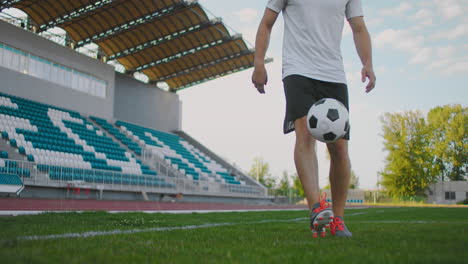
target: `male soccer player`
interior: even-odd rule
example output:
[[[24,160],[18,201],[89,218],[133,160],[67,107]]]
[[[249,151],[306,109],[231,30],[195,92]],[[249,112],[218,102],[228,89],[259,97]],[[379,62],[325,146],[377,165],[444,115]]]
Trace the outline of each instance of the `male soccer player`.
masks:
[[[315,238],[320,230],[325,236],[325,229],[331,220],[330,228],[331,234],[337,236],[349,237],[353,234],[346,228],[343,218],[350,177],[350,162],[348,154],[348,148],[349,132],[344,138],[332,143],[328,143],[327,147],[330,154],[330,180],[333,205],[332,209],[324,199],[320,199],[318,179],[318,164],[316,154],[316,141],[308,131],[306,117],[309,109],[313,103],[323,98],[335,98],[344,104],[349,110],[347,86],[340,46],[345,17],[351,26],[357,51],[363,65],[362,72],[362,82],[369,80],[364,90],[368,93],[374,88],[376,79],[373,69],[372,61],[371,40],[364,21],[361,0],[269,0],[257,33],[255,47],[255,66],[252,78],[253,84],[261,94],[265,93],[264,87],[267,83],[267,74],[264,63],[265,57],[269,42],[271,31],[279,13],[283,11],[284,23],[283,60],[283,82],[286,100],[286,112],[283,129],[285,134],[295,130],[296,140],[294,152],[294,159],[297,171],[306,195],[310,210],[311,228]]]

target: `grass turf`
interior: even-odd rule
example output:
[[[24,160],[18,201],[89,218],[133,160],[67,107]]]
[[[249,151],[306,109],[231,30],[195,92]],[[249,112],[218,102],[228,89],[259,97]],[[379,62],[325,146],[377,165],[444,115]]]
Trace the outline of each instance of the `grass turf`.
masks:
[[[102,212],[76,213],[51,213],[32,216],[0,217],[0,258],[3,263],[283,263],[466,263],[468,256],[467,250],[468,208],[371,208],[347,210],[346,224],[355,235],[350,239],[331,237],[313,239],[308,229],[307,211],[299,211],[190,214],[156,214],[134,213],[111,214]],[[103,231],[141,229],[195,225],[202,225],[208,223],[229,223],[230,225],[192,229],[183,229],[168,231],[150,231],[131,234],[120,234],[89,237],[67,238],[28,241],[20,238],[25,236],[76,233],[91,231]]]

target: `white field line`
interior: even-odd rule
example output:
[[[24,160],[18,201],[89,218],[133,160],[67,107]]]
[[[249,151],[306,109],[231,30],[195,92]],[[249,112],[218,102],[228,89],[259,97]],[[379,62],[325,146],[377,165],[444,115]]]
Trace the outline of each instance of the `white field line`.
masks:
[[[236,209],[214,210],[139,210],[117,211],[104,211],[110,213],[147,213],[151,214],[155,213],[174,214],[180,214],[203,213],[211,213],[234,212],[252,212],[275,211],[306,211],[308,208],[291,208],[289,209]],[[93,212],[91,211],[78,211],[74,210],[68,211],[43,211],[21,210],[0,210],[0,216],[7,216],[30,215],[34,215],[46,213],[74,213]],[[362,209],[368,209],[365,207],[354,207],[345,209],[349,210]]]
[[[187,230],[205,228],[251,224],[256,224],[278,222],[297,222],[310,219],[307,217],[300,217],[302,218],[286,219],[268,219],[257,221],[230,223],[232,222],[218,223],[210,223],[198,225],[193,225],[169,227],[160,227],[140,229],[119,230],[121,229],[106,231],[91,231],[80,233],[70,233],[50,235],[44,235],[40,236],[36,235],[30,236],[21,236],[16,238],[19,240],[51,240],[65,238],[86,238],[100,236],[141,233],[146,232],[155,232],[179,230]],[[433,221],[388,221],[384,220],[382,221],[376,220],[378,221],[353,221],[353,223],[371,223],[394,224],[462,224],[466,224],[466,222],[455,222]],[[346,217],[365,214],[369,212],[355,212],[357,213],[347,214]]]
[[[194,225],[171,227],[160,227],[141,229],[137,229],[121,230],[119,229],[107,231],[91,231],[80,233],[70,233],[51,235],[47,235],[39,236],[35,235],[31,236],[23,236],[16,238],[19,240],[47,240],[65,238],[86,238],[90,237],[110,235],[127,234],[132,234],[146,232],[172,231],[175,230],[184,230],[224,226],[229,226],[245,224],[256,224],[276,222],[294,222],[308,220],[308,217],[300,217],[302,218],[288,219],[284,220],[274,219],[267,219],[258,221],[250,222],[228,223],[210,223],[199,225]],[[349,214],[346,216],[360,215],[368,212],[358,212],[356,213]]]
[[[145,213],[152,214],[156,213],[173,214],[180,214],[203,213],[211,213],[234,212],[252,212],[275,211],[306,211],[306,208],[293,208],[291,209],[235,209],[229,210],[231,209],[225,210],[146,210],[144,211],[140,210],[118,211],[104,211],[106,212],[115,214],[122,213]],[[36,215],[46,213],[75,213],[94,212],[92,211],[41,211],[19,210],[12,210],[8,211],[0,211],[0,216],[7,216],[30,215]]]
[[[270,219],[264,220],[251,222],[225,223],[210,223],[199,225],[178,226],[174,227],[160,227],[154,228],[138,229],[122,230],[118,229],[109,231],[92,231],[80,233],[69,233],[52,235],[34,236],[25,236],[17,237],[18,240],[47,240],[65,238],[85,238],[99,236],[111,235],[128,234],[132,234],[146,232],[170,231],[177,230],[185,230],[205,228],[225,226],[231,226],[245,224],[256,224],[272,222],[288,222],[301,221],[308,218],[298,218],[294,219],[280,220]]]
[[[388,220],[377,220],[375,221],[354,221],[351,223],[370,224],[374,223],[391,224],[436,224],[467,224],[468,226],[468,221],[466,222],[459,222],[439,221],[402,221],[394,220],[396,221]]]

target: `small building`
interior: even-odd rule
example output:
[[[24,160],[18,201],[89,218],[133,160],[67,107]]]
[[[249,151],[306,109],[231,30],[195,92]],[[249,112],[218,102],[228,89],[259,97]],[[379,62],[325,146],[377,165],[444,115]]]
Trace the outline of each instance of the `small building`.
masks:
[[[430,186],[428,193],[427,199],[427,203],[438,204],[455,204],[460,201],[462,201],[468,198],[468,181],[445,181],[439,182],[434,184]]]

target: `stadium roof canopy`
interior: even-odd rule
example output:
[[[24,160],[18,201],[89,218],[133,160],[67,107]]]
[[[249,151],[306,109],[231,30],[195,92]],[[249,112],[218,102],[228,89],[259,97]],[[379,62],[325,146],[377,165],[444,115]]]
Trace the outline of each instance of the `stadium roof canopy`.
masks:
[[[141,72],[147,75],[151,83],[166,82],[172,92],[219,77],[252,67],[253,63],[253,50],[248,47],[240,35],[231,35],[220,19],[209,19],[205,10],[197,1],[171,0],[1,0],[0,5],[0,11],[6,8],[14,7],[27,13],[35,25],[37,34],[55,27],[59,27],[65,30],[71,38],[71,46],[78,48],[91,43],[97,43],[108,60],[116,60],[125,67],[127,73]]]

